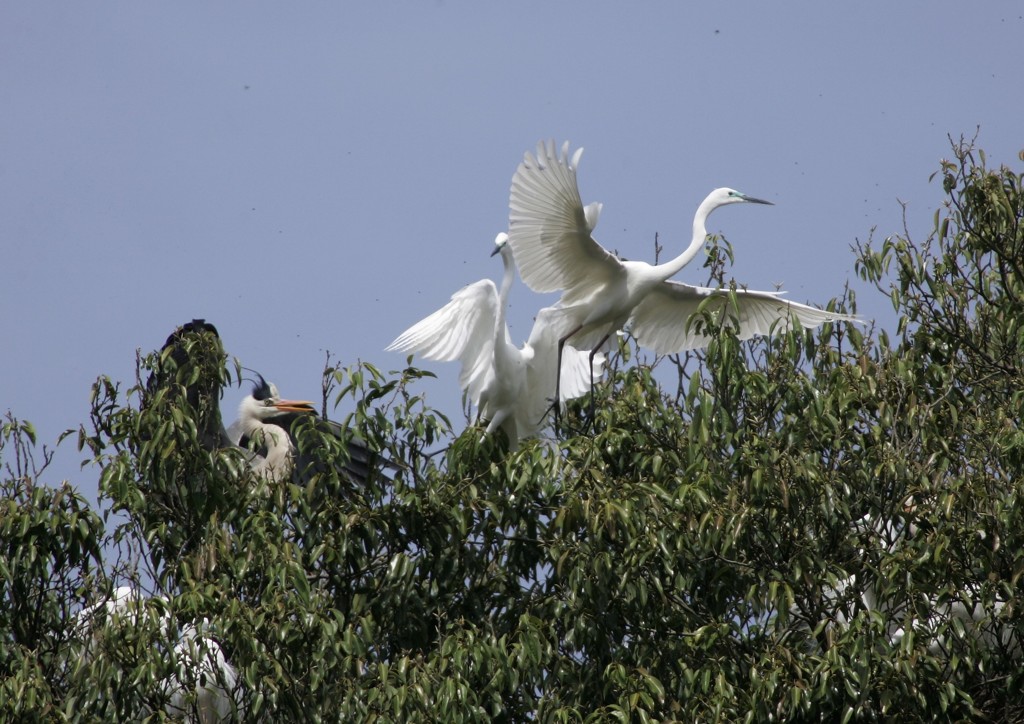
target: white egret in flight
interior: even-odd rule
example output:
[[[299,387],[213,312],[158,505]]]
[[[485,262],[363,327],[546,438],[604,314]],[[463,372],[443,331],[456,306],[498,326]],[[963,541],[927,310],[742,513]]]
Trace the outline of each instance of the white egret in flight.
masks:
[[[580,397],[589,390],[592,376],[588,353],[569,347],[559,381],[556,355],[557,331],[552,321],[562,313],[556,308],[545,308],[539,312],[528,340],[521,349],[512,343],[505,319],[508,295],[514,276],[514,264],[506,233],[498,233],[492,255],[501,254],[504,270],[500,291],[490,279],[479,280],[455,293],[448,304],[406,330],[387,347],[387,351],[414,352],[430,360],[462,362],[460,384],[479,411],[481,418],[489,420],[485,435],[501,427],[507,433],[511,449],[517,448],[519,439],[539,434],[550,401],[547,397],[553,385],[559,387],[562,401]],[[603,359],[597,360],[595,375],[600,376]]]
[[[602,204],[582,205],[576,175],[582,147],[570,157],[568,141],[557,155],[554,142],[540,142],[535,156],[527,152],[511,180],[509,239],[522,280],[536,292],[563,290],[558,320],[559,352],[570,338],[577,349],[599,350],[610,335],[627,326],[640,344],[662,355],[704,346],[709,338],[689,322],[708,299],[714,299],[710,312],[731,312],[736,318],[740,340],[769,332],[775,323],[788,324],[791,316],[808,329],[833,320],[858,321],[851,317],[780,299],[779,292],[735,290],[736,307],[731,306],[732,290],[701,287],[668,281],[697,255],[707,239],[706,219],[719,206],[741,203],[771,204],[727,188],[715,189],[699,206],[693,220],[691,243],[681,254],[664,263],[653,265],[639,261],[622,261],[601,246],[591,235],[597,223]]]

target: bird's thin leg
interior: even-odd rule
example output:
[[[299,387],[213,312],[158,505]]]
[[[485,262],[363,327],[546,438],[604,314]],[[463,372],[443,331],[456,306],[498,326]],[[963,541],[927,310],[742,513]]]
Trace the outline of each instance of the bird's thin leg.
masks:
[[[428,459],[432,458],[437,455],[445,452],[450,449],[451,445],[449,445],[438,449],[438,450],[432,452],[428,452],[422,451],[419,454]]]
[[[560,338],[558,345],[556,369],[556,384],[555,393],[551,408],[554,412],[553,426],[557,432],[560,414],[560,383],[562,358],[564,346],[569,335]]]
[[[560,414],[560,393],[561,367],[564,347],[568,339],[577,333],[582,328],[582,324],[573,329],[568,333],[559,339],[557,353],[556,376],[556,386],[554,399],[552,405],[549,409],[554,411],[554,418],[553,425],[557,431]]]
[[[589,353],[589,358],[590,410],[590,424],[593,425],[595,419],[596,411],[594,393],[594,383],[593,376],[594,366],[593,361],[595,356],[603,347],[611,335],[611,333],[607,333],[601,340]]]

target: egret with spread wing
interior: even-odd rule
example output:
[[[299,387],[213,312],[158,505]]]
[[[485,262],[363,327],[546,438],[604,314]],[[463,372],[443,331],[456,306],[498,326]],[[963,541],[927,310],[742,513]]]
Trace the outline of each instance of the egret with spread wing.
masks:
[[[539,312],[528,340],[521,349],[513,344],[505,321],[507,301],[514,275],[514,262],[506,233],[498,233],[493,254],[501,254],[504,270],[500,291],[490,279],[480,280],[456,292],[449,303],[404,332],[387,347],[387,351],[415,352],[430,360],[462,362],[460,384],[487,423],[486,433],[492,433],[500,427],[506,431],[512,450],[517,447],[519,439],[538,434],[551,401],[546,398],[553,385],[559,388],[562,400],[573,399],[587,393],[594,375],[600,376],[603,359],[597,360],[595,372],[588,364],[588,354],[570,347],[557,382],[559,366],[555,355],[558,338],[554,322],[563,314],[559,308],[545,308]]]
[[[640,345],[661,353],[674,353],[704,345],[709,338],[689,323],[703,303],[712,312],[732,311],[738,324],[737,335],[741,339],[768,332],[775,323],[788,324],[792,316],[807,329],[832,320],[857,321],[851,317],[780,299],[779,293],[697,287],[668,281],[697,255],[707,238],[706,219],[718,207],[741,203],[771,204],[728,188],[714,189],[699,206],[693,220],[691,244],[680,254],[666,263],[653,265],[639,261],[622,261],[601,246],[592,236],[602,204],[582,205],[576,174],[583,148],[570,155],[568,141],[557,154],[553,142],[539,143],[535,155],[527,153],[513,176],[510,199],[509,241],[523,281],[537,292],[564,291],[559,306],[558,334],[559,366],[563,347],[570,338],[578,349],[599,350],[611,334],[628,326]]]

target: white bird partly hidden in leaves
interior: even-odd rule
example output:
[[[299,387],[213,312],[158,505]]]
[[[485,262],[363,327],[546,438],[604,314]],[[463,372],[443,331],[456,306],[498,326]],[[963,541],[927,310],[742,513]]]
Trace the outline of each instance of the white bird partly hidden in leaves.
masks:
[[[715,189],[700,205],[693,219],[691,244],[672,260],[659,264],[620,260],[591,237],[603,205],[596,203],[583,206],[575,177],[583,148],[570,155],[567,141],[558,155],[553,142],[540,142],[535,156],[528,151],[513,176],[510,199],[509,240],[522,280],[536,292],[564,291],[551,322],[557,328],[559,352],[568,339],[578,349],[599,350],[610,335],[627,327],[639,344],[662,355],[705,346],[710,337],[693,322],[702,307],[717,315],[726,310],[736,318],[738,339],[769,333],[777,323],[781,329],[793,317],[807,329],[831,320],[859,321],[854,317],[780,299],[781,293],[701,287],[667,281],[693,259],[705,244],[707,216],[720,206],[741,203],[771,204],[728,188]]]
[[[485,435],[501,427],[508,437],[511,449],[515,449],[520,439],[538,435],[551,403],[549,397],[553,388],[559,387],[562,402],[579,397],[590,391],[592,380],[600,377],[604,360],[597,357],[591,366],[589,353],[568,347],[559,381],[555,347],[558,339],[551,321],[561,313],[552,307],[540,309],[528,339],[521,349],[512,343],[506,321],[507,300],[514,276],[514,262],[506,233],[498,233],[492,255],[500,253],[505,269],[499,290],[489,278],[470,284],[454,294],[448,304],[406,330],[387,347],[387,351],[414,352],[429,360],[461,362],[460,384],[483,419],[489,420]]]
[[[886,519],[869,513],[853,523],[850,528],[864,541],[857,554],[865,560],[864,575],[852,574],[839,579],[836,584],[822,587],[822,602],[813,602],[807,612],[795,604],[790,609],[790,617],[807,632],[816,631],[822,623],[826,629],[847,629],[858,612],[884,616],[887,622],[886,632],[892,646],[899,646],[907,634],[904,626],[909,626],[916,641],[924,641],[930,655],[948,658],[953,652],[959,638],[975,639],[988,649],[1001,648],[1017,659],[1022,653],[1021,638],[1008,618],[1003,615],[1007,601],[996,598],[988,609],[983,604],[980,590],[974,585],[943,602],[937,595],[922,596],[922,601],[912,612],[903,607],[894,608],[891,602],[882,598],[880,583],[877,579],[878,563],[869,562],[872,557],[880,555],[891,556],[897,554],[901,546],[916,534],[916,526],[911,523]],[[821,622],[808,617],[825,611],[827,618]],[[929,612],[923,619],[914,614],[922,610]],[[905,512],[911,513],[914,508],[908,507]]]
[[[111,597],[82,609],[75,618],[74,634],[86,647],[80,660],[85,663],[102,654],[102,643],[98,637],[98,627],[102,619],[116,626],[143,626],[151,615],[161,631],[176,641],[170,652],[174,672],[159,684],[161,691],[168,697],[164,710],[167,715],[189,722],[209,723],[235,721],[241,713],[241,693],[237,672],[225,656],[219,644],[210,634],[208,622],[185,625],[179,630],[164,601],[159,605],[151,605],[131,587],[124,586],[116,588]]]

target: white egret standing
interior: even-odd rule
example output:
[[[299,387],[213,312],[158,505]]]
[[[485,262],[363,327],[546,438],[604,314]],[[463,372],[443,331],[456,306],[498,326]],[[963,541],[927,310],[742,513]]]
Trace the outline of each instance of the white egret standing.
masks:
[[[207,724],[237,720],[236,712],[243,713],[237,673],[226,657],[218,642],[202,631],[209,626],[205,623],[200,627],[189,624],[182,628],[180,637],[174,648],[174,656],[177,663],[177,673],[164,682],[171,695],[165,711],[172,716],[184,716],[185,721]]]
[[[854,573],[839,579],[834,585],[823,586],[820,601],[812,603],[808,612],[796,604],[790,607],[790,617],[807,633],[815,631],[823,624],[826,630],[847,628],[860,610],[881,615],[886,622],[886,632],[891,646],[898,646],[906,635],[904,625],[909,624],[917,641],[924,641],[928,652],[935,656],[949,657],[959,638],[976,640],[984,647],[990,649],[1001,647],[1015,658],[1020,657],[1022,639],[1002,614],[1007,602],[997,597],[988,609],[982,601],[982,593],[977,583],[970,583],[945,602],[936,594],[922,594],[914,611],[928,611],[925,617],[919,618],[906,609],[906,601],[894,606],[890,597],[884,595],[885,587],[879,579],[879,565],[875,557],[896,555],[900,547],[915,536],[917,529],[912,522],[893,520],[868,513],[850,526],[862,543],[857,548],[858,557],[863,560],[862,574]],[[826,617],[819,622],[808,617],[807,612],[823,613]],[[911,498],[903,509],[909,514],[914,510]]]
[[[557,335],[553,322],[562,312],[556,308],[545,308],[539,312],[528,340],[521,349],[513,344],[505,321],[507,301],[514,275],[514,264],[506,233],[498,233],[492,255],[501,254],[504,270],[500,291],[489,278],[470,284],[454,294],[448,304],[406,330],[387,347],[387,351],[413,352],[433,361],[461,361],[460,385],[484,419],[489,420],[485,435],[501,427],[507,433],[511,449],[517,448],[519,439],[538,434],[549,403],[547,396],[552,386],[559,387],[562,401],[578,397],[590,390],[591,373],[587,354],[570,347],[559,381],[555,350]],[[603,359],[597,365],[598,376]]]
[[[707,240],[706,219],[719,206],[740,203],[771,204],[727,188],[716,189],[701,203],[694,217],[690,245],[674,259],[657,265],[618,259],[591,237],[602,205],[582,205],[575,174],[583,148],[569,158],[567,141],[557,155],[553,142],[540,142],[535,156],[527,152],[515,173],[511,184],[509,238],[523,282],[539,293],[563,290],[559,325],[559,359],[563,345],[571,338],[576,348],[598,350],[610,335],[628,325],[639,344],[663,355],[703,346],[708,338],[688,322],[709,297],[719,300],[712,310],[720,313],[728,307],[733,291],[693,286],[667,281],[693,259]],[[735,290],[736,307],[731,310],[738,320],[737,336],[742,339],[769,332],[775,322],[788,323],[792,315],[807,329],[832,320],[857,321],[851,317],[780,299],[779,293]]]

